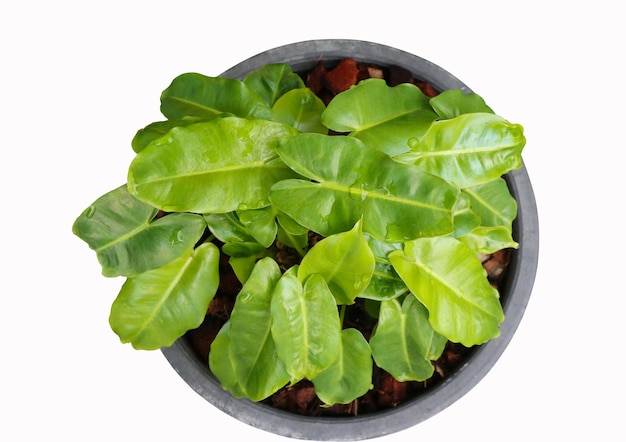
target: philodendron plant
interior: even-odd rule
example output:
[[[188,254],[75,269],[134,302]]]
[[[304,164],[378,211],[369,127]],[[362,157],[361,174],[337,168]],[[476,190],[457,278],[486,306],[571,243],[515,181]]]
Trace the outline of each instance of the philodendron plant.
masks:
[[[285,386],[307,378],[324,404],[348,403],[371,389],[374,363],[400,381],[429,379],[448,340],[472,347],[497,337],[504,317],[497,290],[490,283],[478,255],[518,246],[511,234],[517,206],[502,175],[521,166],[521,152],[525,143],[522,127],[495,114],[478,95],[449,89],[430,99],[411,83],[390,87],[382,79],[366,79],[324,104],[286,64],[270,64],[239,80],[189,73],[178,76],[161,95],[161,111],[167,120],[152,123],[137,132],[131,143],[136,155],[129,167],[127,183],[100,197],[77,218],[72,230],[96,252],[104,276],[126,278],[110,311],[110,325],[121,341],[141,350],[165,347],[201,324],[220,283],[219,262],[223,253],[242,285],[230,317],[211,345],[208,365],[223,386],[235,396],[261,401]],[[369,340],[358,330],[343,326],[344,315],[357,298],[364,298],[369,312],[378,322]],[[300,258],[287,267],[277,261],[277,244],[298,254]]]

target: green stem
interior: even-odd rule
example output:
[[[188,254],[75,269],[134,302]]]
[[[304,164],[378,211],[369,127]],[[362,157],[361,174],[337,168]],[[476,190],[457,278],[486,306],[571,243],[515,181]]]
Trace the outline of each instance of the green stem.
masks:
[[[342,306],[341,304],[340,317],[340,321],[341,329],[343,329],[343,324],[347,306],[348,305],[344,304]]]

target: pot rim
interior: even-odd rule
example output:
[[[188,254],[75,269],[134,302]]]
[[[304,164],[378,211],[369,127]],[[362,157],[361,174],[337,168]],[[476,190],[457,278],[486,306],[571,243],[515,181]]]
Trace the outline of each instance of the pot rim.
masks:
[[[426,420],[450,406],[477,385],[495,364],[511,340],[522,318],[530,297],[538,265],[539,236],[537,207],[531,183],[525,165],[504,177],[518,205],[518,213],[513,225],[513,236],[520,246],[512,252],[507,277],[501,289],[505,319],[500,328],[501,336],[473,349],[461,366],[428,391],[394,408],[352,417],[319,417],[301,416],[246,399],[237,399],[224,389],[210,371],[208,365],[201,362],[185,338],[178,339],[171,347],[160,349],[167,360],[188,385],[215,407],[246,424],[281,436],[309,440],[364,440],[387,435],[406,429]],[[470,88],[450,73],[431,62],[420,57],[393,47],[369,41],[342,39],[322,39],[297,42],[277,47],[248,58],[224,72],[220,76],[241,79],[248,73],[270,63],[288,63],[294,71],[307,71],[319,60],[335,63],[346,57],[383,66],[396,65],[410,71],[416,79],[429,82],[437,90],[455,89],[471,92]]]

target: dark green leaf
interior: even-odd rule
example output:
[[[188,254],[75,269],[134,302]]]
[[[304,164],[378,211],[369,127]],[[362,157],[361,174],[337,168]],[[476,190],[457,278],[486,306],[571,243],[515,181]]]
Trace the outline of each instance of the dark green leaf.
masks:
[[[301,77],[292,71],[290,66],[286,64],[277,63],[275,64],[268,64],[246,75],[242,82],[264,100],[269,107],[272,108],[278,99],[291,90],[306,87]]]
[[[132,196],[124,185],[100,197],[77,218],[73,226],[73,232],[88,244],[96,253],[102,268],[103,275],[109,277],[120,276],[133,276],[163,266],[191,249],[200,238],[207,226],[201,216],[187,213],[171,214],[153,220],[158,210]]]

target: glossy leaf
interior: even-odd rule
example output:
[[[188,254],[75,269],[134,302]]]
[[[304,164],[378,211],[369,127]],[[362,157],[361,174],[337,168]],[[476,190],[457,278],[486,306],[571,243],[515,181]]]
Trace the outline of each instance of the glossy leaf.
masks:
[[[502,226],[492,227],[487,227],[479,226],[461,237],[459,237],[459,240],[478,253],[486,254],[490,254],[506,248],[516,248],[520,245],[512,238],[511,231]]]
[[[328,134],[328,128],[321,123],[321,115],[325,108],[323,101],[319,98],[308,88],[293,89],[278,99],[272,108],[272,119],[287,125],[292,126],[303,132],[311,132],[324,134]]]
[[[490,285],[485,271],[475,252],[457,239],[450,237],[421,238],[406,244],[403,252],[397,251],[389,255],[391,263],[412,292],[429,311],[429,319],[434,329],[453,342],[459,342],[468,347],[483,343],[500,335],[499,327],[504,317],[497,290]]]
[[[290,65],[279,63],[265,65],[258,69],[247,74],[243,81],[245,85],[263,99],[270,108],[285,94],[291,90],[305,87],[304,82],[300,76],[292,71]]]
[[[322,117],[323,123],[332,130],[339,132],[350,132],[350,135],[360,139],[367,144],[390,155],[395,155],[409,150],[408,140],[413,137],[422,137],[430,125],[437,117],[429,104],[428,98],[414,85],[406,83],[391,87],[387,86],[383,79],[368,79],[338,95],[330,102]]]
[[[213,212],[224,213],[244,208],[252,209],[269,205],[268,197],[271,186],[278,181],[296,176],[277,156],[276,149],[297,133],[296,129],[278,123],[261,120],[246,120],[234,117],[229,117],[172,129],[167,135],[153,142],[139,153],[131,164],[128,175],[129,190],[137,197],[165,211],[185,211],[201,213]]]
[[[430,360],[436,360],[443,352],[447,339],[434,331],[428,320],[428,310],[413,296],[407,296],[401,305],[397,300],[382,301],[380,310],[378,324],[370,340],[373,357],[377,365],[388,372],[397,380],[401,382],[410,381],[422,381],[431,377],[434,372],[434,367]]]
[[[132,149],[137,153],[144,149],[149,144],[153,141],[163,136],[173,128],[181,126],[183,127],[200,121],[196,118],[186,118],[188,119],[174,120],[170,120],[154,122],[137,131],[131,142]]]
[[[283,244],[296,250],[303,256],[308,246],[309,239],[308,234],[309,231],[306,227],[302,226],[296,222],[290,217],[282,212],[277,212],[277,216],[276,218],[278,225],[277,239]]]
[[[487,113],[463,114],[453,119],[434,122],[423,138],[410,140],[411,151],[394,157],[399,161],[415,165],[432,174],[441,177],[461,189],[478,185],[498,178],[510,171],[517,169],[522,166],[521,155],[525,142],[522,126],[508,122],[499,116]]]
[[[186,117],[209,118],[222,113],[230,114],[244,118],[262,118],[269,119],[271,115],[271,109],[258,94],[254,92],[240,80],[218,77],[211,77],[196,73],[186,73],[176,77],[161,95],[161,112],[169,119],[182,119]]]
[[[420,237],[451,233],[453,229],[452,210],[458,194],[458,190],[437,177],[425,173],[417,167],[396,162],[386,155],[369,148],[355,138],[330,136],[315,134],[300,134],[278,150],[283,161],[298,173],[310,179],[310,181],[300,179],[284,180],[273,186],[270,197],[277,209],[286,213],[300,224],[325,236],[349,230],[354,226],[359,219],[363,218],[363,230],[380,240],[399,242]]]
[[[271,329],[278,355],[293,379],[311,379],[328,366],[338,357],[341,327],[335,301],[324,279],[319,275],[310,275],[302,285],[296,274],[296,267],[292,267],[278,282],[274,290],[271,303],[272,323]]]
[[[206,226],[201,216],[193,214],[170,214],[154,220],[158,210],[132,196],[124,185],[100,197],[77,218],[73,225],[73,233],[86,242],[96,253],[102,268],[102,274],[108,277],[121,276],[133,276],[163,266],[191,249],[200,238]]]
[[[512,196],[504,179],[499,178],[484,184],[463,190],[463,193],[469,198],[472,210],[475,213],[480,217],[482,226],[489,227],[503,226],[510,231],[512,228],[512,223],[517,215],[517,203]]]
[[[398,275],[392,265],[383,263],[377,262],[369,284],[357,297],[379,301],[394,299],[400,296],[408,291],[406,285]]]
[[[366,235],[367,242],[375,257],[375,269],[369,284],[364,291],[359,294],[358,297],[378,301],[393,299],[400,296],[408,291],[407,287],[392,267],[387,257],[391,251],[402,249],[402,243],[388,243],[379,241],[368,235]]]
[[[473,211],[470,199],[468,195],[462,192],[460,193],[457,203],[454,209],[454,220],[455,230],[452,236],[459,237],[463,236],[477,227],[481,225],[481,218]]]
[[[205,243],[161,268],[149,271],[132,278],[127,279],[112,306],[109,321],[112,328],[124,344],[129,342],[137,349],[151,350],[169,346],[186,332],[197,327],[202,323],[209,305],[217,290],[219,282],[219,251],[213,243]]]
[[[230,328],[228,332],[231,344],[228,350],[237,384],[242,392],[253,401],[263,400],[281,388],[290,381],[291,377],[278,357],[275,345],[271,335],[271,295],[281,275],[279,267],[272,258],[263,258],[257,264],[238,295],[230,319]],[[229,382],[233,383],[230,375]]]
[[[237,214],[242,225],[248,231],[252,237],[262,245],[267,248],[271,246],[276,238],[277,232],[277,226],[275,218],[276,214],[272,205],[258,209],[250,210],[238,210]]]
[[[362,224],[359,220],[350,231],[332,235],[323,239],[314,245],[302,259],[298,272],[298,277],[304,282],[310,275],[317,274],[322,276],[336,299],[337,304],[352,304],[354,300],[368,285],[374,271],[375,259],[362,232]]]
[[[235,212],[229,212],[227,213],[209,213],[203,215],[209,229],[214,236],[223,243],[234,242],[254,242],[255,239],[242,223]]]
[[[430,105],[442,119],[451,119],[463,114],[472,113],[494,113],[492,109],[486,104],[482,97],[474,93],[466,93],[459,89],[451,89],[442,92],[436,96],[430,99]]]
[[[229,256],[229,263],[239,281],[242,283],[246,282],[258,260],[271,255],[271,251],[258,243],[259,242],[241,242],[236,241],[225,243],[222,247],[222,251]]]
[[[372,373],[373,365],[370,346],[361,333],[357,329],[350,328],[342,330],[339,354],[336,360],[327,368],[312,379],[317,396],[326,404],[348,403],[363,395],[372,388]]]
[[[229,391],[235,398],[243,398],[247,396],[241,388],[234,370],[233,363],[230,356],[230,348],[232,344],[229,332],[231,323],[227,321],[219,331],[211,344],[208,363],[212,373],[217,377],[223,388]]]

